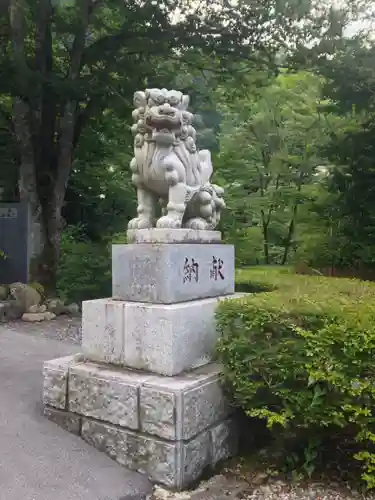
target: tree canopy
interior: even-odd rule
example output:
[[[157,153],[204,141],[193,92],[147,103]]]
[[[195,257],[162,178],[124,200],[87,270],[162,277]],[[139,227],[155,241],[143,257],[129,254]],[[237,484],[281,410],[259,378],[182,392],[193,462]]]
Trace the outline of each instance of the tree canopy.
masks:
[[[103,228],[115,232],[125,226],[133,206],[133,193],[129,181],[128,164],[132,148],[129,130],[133,92],[140,88],[172,85],[190,93],[200,112],[198,118],[200,145],[219,152],[217,176],[230,186],[229,195],[230,203],[244,191],[259,209],[236,210],[236,228],[255,223],[258,228],[267,226],[269,206],[285,207],[283,218],[268,224],[276,247],[285,249],[278,258],[287,262],[294,244],[295,224],[293,214],[301,203],[305,184],[310,182],[320,153],[317,146],[326,129],[317,106],[317,88],[323,79],[331,85],[326,87],[328,100],[337,105],[351,89],[333,85],[350,58],[362,53],[363,61],[354,71],[362,71],[371,57],[363,46],[343,42],[343,27],[361,9],[361,1],[352,1],[338,11],[329,3],[314,0],[301,2],[282,0],[233,1],[145,0],[132,1],[106,0],[8,0],[7,7],[0,10],[0,145],[3,157],[0,181],[5,199],[19,199],[30,204],[33,216],[33,231],[38,233],[39,246],[32,249],[31,278],[42,283],[53,293],[59,257],[61,233],[66,224],[79,225],[88,237],[98,241]],[[307,53],[319,60],[322,70],[293,77],[284,73],[279,77],[280,64],[289,65],[298,53],[307,63]],[[247,167],[236,169],[243,185],[239,190],[231,180],[237,160]],[[361,98],[366,103],[365,85],[355,96],[359,114]],[[230,154],[240,141],[242,153]],[[259,171],[264,177],[260,188]]]

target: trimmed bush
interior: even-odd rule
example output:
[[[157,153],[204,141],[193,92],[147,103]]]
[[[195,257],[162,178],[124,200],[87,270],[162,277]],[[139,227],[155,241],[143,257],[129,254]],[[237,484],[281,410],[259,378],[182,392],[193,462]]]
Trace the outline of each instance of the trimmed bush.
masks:
[[[313,472],[326,435],[338,434],[353,439],[357,445],[353,457],[362,463],[364,480],[371,489],[375,484],[375,284],[354,280],[295,275],[289,268],[255,268],[237,272],[237,282],[241,290],[257,291],[237,300],[224,301],[218,306],[217,319],[221,336],[218,346],[218,356],[224,367],[224,379],[231,391],[235,403],[243,409],[249,417],[264,420],[274,437],[296,440],[305,443],[302,455],[294,456],[293,467],[302,466],[309,475]]]

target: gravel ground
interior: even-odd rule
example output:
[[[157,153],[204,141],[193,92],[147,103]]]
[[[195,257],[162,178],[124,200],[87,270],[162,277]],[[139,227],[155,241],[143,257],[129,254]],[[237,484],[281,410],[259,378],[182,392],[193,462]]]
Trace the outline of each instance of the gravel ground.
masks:
[[[81,317],[70,317],[62,315],[53,320],[34,323],[25,322],[20,320],[15,321],[3,324],[6,329],[33,335],[39,335],[62,341],[65,341],[79,345],[81,344],[82,335],[81,326]]]
[[[149,500],[262,500],[375,500],[375,494],[363,495],[355,491],[347,489],[335,483],[330,485],[313,483],[302,487],[285,483],[281,481],[275,481],[262,485],[252,485],[245,481],[232,477],[227,477],[222,475],[218,475],[203,483],[195,490],[178,493],[174,493],[158,487],[157,486]]]
[[[313,484],[303,487],[293,486],[278,482],[273,484],[261,486],[243,497],[244,499],[251,500],[320,500],[337,500],[374,499],[373,495],[364,496],[357,492],[346,490],[337,486],[332,486],[321,484]]]

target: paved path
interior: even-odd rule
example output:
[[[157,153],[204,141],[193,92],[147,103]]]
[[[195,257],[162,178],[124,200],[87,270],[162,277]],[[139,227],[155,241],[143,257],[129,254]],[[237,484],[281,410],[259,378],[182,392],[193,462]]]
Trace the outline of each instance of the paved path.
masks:
[[[143,477],[120,466],[87,444],[82,439],[63,430],[42,416],[41,394],[42,388],[42,362],[46,360],[76,352],[78,347],[73,345],[37,335],[18,332],[0,325],[0,500],[142,500],[151,488],[149,482]]]

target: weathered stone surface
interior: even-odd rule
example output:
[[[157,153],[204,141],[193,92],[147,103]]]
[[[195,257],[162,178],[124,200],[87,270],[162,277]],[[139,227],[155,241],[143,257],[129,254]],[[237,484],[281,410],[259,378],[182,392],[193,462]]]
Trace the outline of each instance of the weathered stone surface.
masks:
[[[43,399],[44,405],[61,409],[65,409],[67,405],[67,391],[68,371],[70,366],[81,361],[84,358],[80,355],[74,355],[45,362],[43,368]]]
[[[219,376],[215,379],[208,382],[203,385],[198,385],[190,390],[182,393],[182,410],[181,415],[182,439],[189,439],[203,430],[226,417],[229,413],[228,405],[221,386]]]
[[[66,430],[76,435],[80,435],[81,423],[81,416],[65,411],[59,410],[49,407],[44,407],[44,415],[50,420]]]
[[[32,313],[34,312],[28,312],[23,314],[21,320],[27,322],[37,322],[48,321],[52,320],[56,318],[56,315],[51,312],[47,311],[45,312],[38,312]]]
[[[177,439],[177,400],[176,393],[162,390],[160,388],[146,387],[141,387],[140,411],[141,427],[142,431],[171,440]]]
[[[21,318],[23,312],[22,310],[17,304],[14,300],[9,300],[5,301],[0,301],[0,322],[5,322],[15,320]]]
[[[206,299],[199,301],[185,302],[180,304],[166,305],[126,302],[125,316],[124,353],[123,362],[125,366],[146,370],[163,375],[172,376],[182,372],[208,363],[213,356],[218,337],[216,329],[215,312],[218,299]]]
[[[216,298],[170,305],[118,301],[110,299],[103,299],[83,302],[82,347],[84,354],[93,361],[109,363],[152,372],[163,375],[172,376],[203,365],[210,362],[214,353],[218,335],[216,329],[215,312],[218,300],[223,298]],[[230,297],[238,298],[238,293]]]
[[[209,427],[225,419],[230,412],[220,383],[220,365],[212,364],[186,374],[171,378],[161,377],[154,377],[145,381],[141,388],[140,401],[141,429],[145,432],[167,439],[188,440]]]
[[[45,410],[46,416],[63,427],[77,434],[81,431],[82,437],[89,443],[110,456],[124,466],[147,475],[152,481],[163,484],[170,488],[181,489],[196,481],[206,468],[233,454],[236,448],[235,435],[219,382],[220,366],[215,364],[208,365],[179,376],[167,377],[137,371],[111,368],[107,366],[89,362],[80,355],[59,359],[44,364],[45,381],[44,402],[48,406]],[[59,411],[55,408],[65,409],[70,411]],[[66,398],[68,391],[68,405]]]
[[[73,303],[66,305],[62,299],[58,298],[53,298],[46,301],[46,306],[48,310],[56,315],[60,315],[65,314],[73,316],[79,316],[80,312],[79,304]]]
[[[69,409],[70,411],[132,429],[138,429],[139,425],[138,410],[138,397],[139,387],[144,377],[136,373],[128,372],[120,372],[95,366],[95,365],[88,363],[71,367],[69,375]]]
[[[85,441],[99,450],[108,454],[113,459],[122,465],[127,466],[128,460],[128,431],[99,422],[88,420],[83,417],[81,432],[82,437]]]
[[[76,316],[80,315],[80,309],[78,304],[76,303],[70,303],[72,304],[68,304],[65,309],[66,313],[72,316]]]
[[[41,305],[36,305],[30,306],[26,312],[29,313],[34,313],[32,314],[41,313],[45,313],[47,310],[47,306],[43,304]]]
[[[127,233],[127,242],[130,243],[201,243],[207,244],[208,243],[220,243],[221,239],[221,232],[219,231],[184,229],[173,229],[151,228],[149,229],[143,229],[129,230]]]
[[[230,419],[222,422],[210,429],[211,441],[211,463],[214,467],[219,462],[233,456],[235,456],[238,450],[238,434],[234,420]]]
[[[177,473],[179,444],[175,443],[169,443],[152,438],[145,437],[126,430],[114,427],[108,424],[83,419],[82,430],[82,436],[88,443],[105,452],[112,458],[121,464],[131,469],[145,474],[152,480],[163,484],[170,487],[177,487]]]
[[[148,434],[171,440],[188,440],[215,424],[225,419],[229,413],[220,382],[220,366],[215,363],[176,377],[166,377],[130,370],[118,370],[89,362],[74,364],[74,359],[67,358],[67,362],[62,362],[61,366],[49,364],[49,369],[45,369],[45,385],[53,395],[49,398],[56,402],[53,406],[65,409],[66,376],[69,367],[69,379],[68,406],[70,411],[132,429],[139,429]],[[45,396],[49,392],[45,389]]]
[[[64,313],[66,308],[65,304],[63,300],[58,298],[51,298],[53,299],[48,299],[46,303],[48,311],[49,311],[57,315],[59,315]]]
[[[29,312],[23,314],[21,320],[27,322],[40,322],[45,320],[45,314],[43,313],[37,313]]]
[[[10,295],[15,301],[17,305],[23,311],[21,312],[26,312],[31,307],[35,305],[40,305],[42,300],[41,296],[38,291],[34,288],[26,284],[17,282],[10,285]]]
[[[67,371],[63,370],[48,370],[44,372],[44,382],[43,397],[44,403],[57,408],[65,409],[66,407],[67,376]]]
[[[184,488],[199,479],[205,468],[210,465],[210,438],[208,432],[203,432],[190,441],[182,443],[182,470],[179,478],[180,482],[177,486],[179,489]]]
[[[164,441],[153,437],[140,434],[96,421],[84,419],[82,425],[82,436],[88,443],[105,452],[119,463],[131,469],[147,475],[154,482],[159,483],[171,488],[182,489],[199,479],[206,468],[217,463],[213,462],[210,430],[201,433],[190,441]],[[229,432],[222,432],[226,423],[216,427],[218,431],[217,437],[225,435],[225,441]],[[219,459],[229,457],[233,447],[224,448],[227,454],[221,453]]]
[[[82,347],[85,354],[92,360],[120,365],[124,364],[124,349],[125,337],[128,332],[125,328],[125,310],[126,304],[122,302],[109,299],[100,299],[82,302]]]
[[[30,307],[29,307],[27,311],[25,312],[28,313],[35,314],[40,312],[39,310],[39,306],[35,305],[34,305]]]
[[[152,437],[133,434],[129,434],[128,439],[128,460],[127,465],[130,469],[135,470],[148,476],[151,481],[163,484],[172,488],[179,487],[179,473],[180,471],[179,464],[181,453],[181,445],[177,442],[167,442]]]
[[[153,437],[141,435],[127,430],[118,428],[108,424],[88,420],[84,418],[82,425],[82,436],[88,443],[105,452],[111,457],[123,465],[146,475],[153,481],[174,488],[180,489],[199,478],[205,467],[209,465],[210,459],[210,440],[207,432],[203,433],[187,443],[163,441]]]
[[[158,304],[175,304],[173,303],[234,294],[234,249],[233,245],[213,244],[174,243],[176,244],[147,244],[113,245],[112,252],[112,265],[113,297],[117,299]]]
[[[42,314],[44,314],[44,318],[46,321],[50,321],[56,318],[56,315],[53,313],[49,311],[47,311]]]

